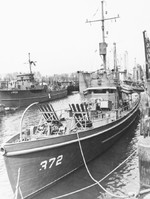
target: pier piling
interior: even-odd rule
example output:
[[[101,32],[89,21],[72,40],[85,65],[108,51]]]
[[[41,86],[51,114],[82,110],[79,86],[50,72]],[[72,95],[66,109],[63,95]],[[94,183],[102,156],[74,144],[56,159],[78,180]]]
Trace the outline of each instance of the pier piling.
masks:
[[[139,165],[139,170],[140,188],[140,198],[145,199],[147,198],[150,193],[150,110],[150,98],[148,94],[144,94],[141,99],[141,116],[140,131],[140,135],[141,135],[139,139],[138,147]]]

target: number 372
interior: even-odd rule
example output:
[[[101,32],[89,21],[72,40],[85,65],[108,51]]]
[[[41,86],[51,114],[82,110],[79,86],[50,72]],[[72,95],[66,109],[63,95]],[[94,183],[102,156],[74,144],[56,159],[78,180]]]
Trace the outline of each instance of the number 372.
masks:
[[[40,163],[40,167],[41,166],[39,170],[42,171],[40,170],[44,170],[52,168],[53,166],[57,166],[61,164],[62,164],[63,156],[64,155],[59,155],[58,157],[54,157],[49,159],[50,160],[45,160]]]

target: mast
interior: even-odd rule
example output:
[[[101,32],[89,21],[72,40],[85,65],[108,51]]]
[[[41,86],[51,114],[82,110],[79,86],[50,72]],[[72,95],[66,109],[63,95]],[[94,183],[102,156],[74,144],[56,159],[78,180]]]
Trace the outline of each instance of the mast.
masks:
[[[29,64],[30,74],[32,74],[32,72],[31,67],[32,63],[30,59],[30,53],[28,53],[29,60]]]
[[[114,47],[114,65],[115,79],[116,83],[118,83],[119,79],[119,75],[117,63],[117,58],[116,47],[116,43],[113,43]]]
[[[105,21],[104,16],[103,1],[101,1],[102,8],[101,6],[102,10],[101,9],[102,13],[102,20],[101,18],[102,22],[102,40],[103,42],[99,45],[99,49],[100,55],[104,56],[103,57],[103,62],[105,72],[106,70],[106,54],[107,44],[105,42],[105,28],[104,19]]]
[[[33,63],[34,67],[36,65],[36,61],[31,61],[30,58],[30,53],[28,53],[29,61],[28,59],[29,64],[30,74],[32,74],[32,72],[31,67]]]
[[[117,69],[117,63],[116,50],[116,43],[114,43],[114,70],[116,73]]]
[[[120,17],[118,15],[117,17],[105,18],[104,15],[103,0],[101,2],[101,9],[102,7],[101,13],[102,11],[101,19],[91,21],[87,20],[86,23],[99,22],[99,21],[102,22],[102,27],[101,25],[102,31],[102,41],[103,42],[99,43],[99,52],[101,56],[102,54],[103,60],[104,69],[106,72],[106,57],[107,43],[105,41],[105,23],[103,23],[107,20],[110,20],[115,19]]]

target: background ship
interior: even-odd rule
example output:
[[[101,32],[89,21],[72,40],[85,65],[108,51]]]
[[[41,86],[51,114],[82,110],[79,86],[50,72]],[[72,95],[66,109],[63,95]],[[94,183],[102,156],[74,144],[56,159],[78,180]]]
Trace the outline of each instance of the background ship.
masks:
[[[55,89],[51,88],[47,85],[42,83],[37,82],[34,77],[34,75],[31,70],[31,65],[36,63],[30,60],[30,53],[29,56],[29,61],[30,73],[22,74],[17,75],[17,79],[14,81],[10,81],[4,84],[1,83],[0,94],[0,104],[4,104],[6,108],[7,107],[24,107],[34,102],[42,102],[54,100],[62,98],[67,96],[67,89],[63,87],[60,86]]]

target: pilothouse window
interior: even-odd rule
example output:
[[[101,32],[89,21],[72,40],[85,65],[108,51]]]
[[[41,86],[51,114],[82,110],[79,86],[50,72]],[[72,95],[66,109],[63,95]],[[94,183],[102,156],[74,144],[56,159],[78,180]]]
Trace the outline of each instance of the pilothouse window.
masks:
[[[115,93],[115,90],[113,89],[109,89],[108,92],[111,93]]]
[[[103,89],[99,90],[93,90],[93,93],[106,93],[107,90],[106,89]]]
[[[115,93],[116,90],[114,89],[94,89],[92,90],[88,90],[87,93],[90,94],[92,93],[97,94],[102,94],[111,93]]]

